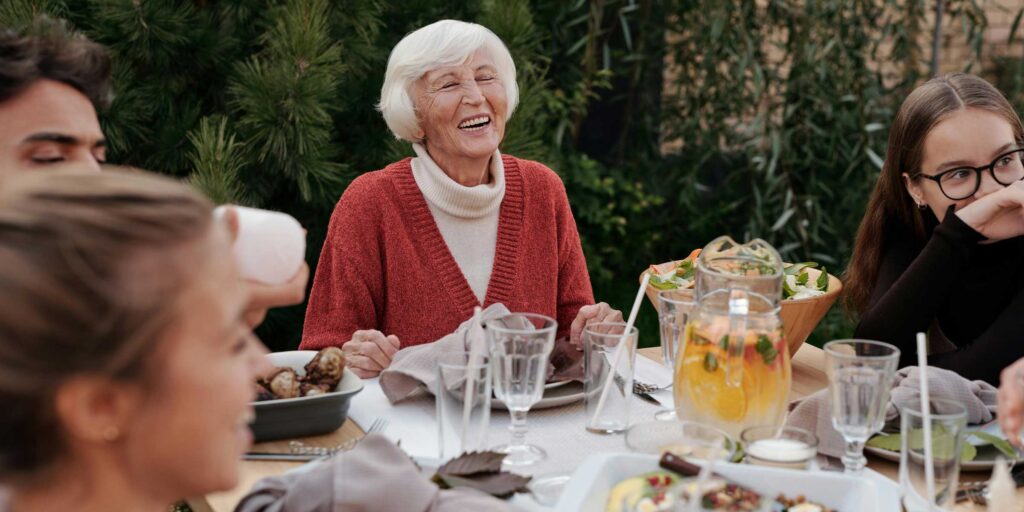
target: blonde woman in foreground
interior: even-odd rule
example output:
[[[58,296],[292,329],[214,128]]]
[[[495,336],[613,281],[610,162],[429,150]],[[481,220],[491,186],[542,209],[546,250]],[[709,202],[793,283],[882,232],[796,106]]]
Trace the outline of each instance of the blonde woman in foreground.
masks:
[[[0,411],[0,512],[101,511],[165,512],[174,501],[238,486],[241,457],[251,444],[253,381],[271,368],[246,320],[251,288],[239,275],[231,255],[231,215],[214,219],[210,203],[184,184],[143,172],[89,172],[25,173],[0,182]],[[366,510],[370,505],[386,510],[437,512],[460,510],[508,510],[506,503],[474,491],[440,489],[425,478],[401,450],[381,436],[371,435],[355,449],[299,474],[262,480],[242,505],[247,512],[305,510]],[[403,481],[403,493],[394,493],[391,481]]]
[[[226,223],[212,220],[212,204],[184,185],[150,174],[104,173],[29,173],[0,184],[0,410],[0,484],[4,489],[0,510],[163,511],[176,500],[236,486],[239,476],[239,459],[251,443],[252,381],[270,365],[244,318],[250,295],[230,256],[231,235]]]

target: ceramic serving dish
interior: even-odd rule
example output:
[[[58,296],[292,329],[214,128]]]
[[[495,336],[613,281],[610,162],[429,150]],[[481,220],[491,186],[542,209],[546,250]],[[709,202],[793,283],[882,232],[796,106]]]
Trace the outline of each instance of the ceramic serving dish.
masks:
[[[717,474],[768,497],[774,497],[781,493],[791,497],[801,494],[808,499],[844,512],[900,512],[900,490],[898,484],[869,469],[859,477],[848,476],[838,472],[802,471],[756,466],[744,464],[716,463],[713,469]],[[580,465],[563,491],[555,510],[567,512],[600,511],[605,509],[611,488],[624,479],[659,469],[658,456],[637,454],[605,454],[591,455]]]
[[[332,392],[312,396],[254,402],[255,420],[250,425],[256,442],[260,442],[286,438],[303,437],[331,432],[341,427],[347,417],[351,398],[363,389],[363,382],[346,367],[342,380]],[[315,355],[317,351],[288,351],[272,353],[267,356],[273,366],[292,368],[300,376],[305,374],[304,367]]]

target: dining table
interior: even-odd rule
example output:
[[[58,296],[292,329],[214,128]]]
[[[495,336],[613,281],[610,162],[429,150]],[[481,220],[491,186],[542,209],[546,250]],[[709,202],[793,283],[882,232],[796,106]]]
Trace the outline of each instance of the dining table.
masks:
[[[186,500],[194,512],[231,512],[254,484],[262,478],[277,475],[301,466],[303,462],[269,461],[247,461],[240,462],[240,477],[236,486],[232,489]],[[821,349],[805,343],[792,358],[792,383],[789,400],[797,400],[828,387],[828,380],[825,371],[825,356]],[[304,445],[314,447],[329,447],[336,446],[361,437],[365,431],[350,418],[338,430],[327,434],[299,439]],[[867,467],[898,482],[898,464],[869,455]],[[287,439],[254,444],[252,451],[288,453],[292,440]],[[662,355],[660,347],[638,349],[638,355],[660,362]],[[961,472],[961,482],[987,479],[990,475],[986,472]],[[956,512],[983,511],[986,507],[967,502],[956,505]],[[1016,496],[1019,503],[1024,503],[1024,488],[1018,488]]]

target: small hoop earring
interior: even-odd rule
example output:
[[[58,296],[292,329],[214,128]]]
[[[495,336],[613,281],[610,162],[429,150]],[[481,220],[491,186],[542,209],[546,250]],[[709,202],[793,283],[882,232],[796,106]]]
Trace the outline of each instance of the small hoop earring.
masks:
[[[109,442],[112,442],[116,440],[120,437],[120,432],[118,426],[110,425],[103,430],[102,435],[103,439]]]
[[[917,203],[917,208],[922,211],[927,209],[927,205],[922,203],[918,204]]]

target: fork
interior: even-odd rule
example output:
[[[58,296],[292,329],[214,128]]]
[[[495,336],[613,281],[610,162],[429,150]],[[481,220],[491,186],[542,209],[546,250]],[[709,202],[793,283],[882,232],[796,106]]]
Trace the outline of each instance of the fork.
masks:
[[[977,481],[975,482],[968,482],[962,483],[958,486],[955,499],[956,503],[968,500],[975,504],[982,505],[987,505],[988,497],[988,481]],[[1011,477],[1017,487],[1024,485],[1024,467],[1019,467],[1011,470]]]
[[[384,418],[377,418],[366,431],[364,435],[358,438],[352,439],[333,447],[308,446],[300,441],[294,440],[289,443],[291,453],[298,455],[305,455],[328,456],[351,449],[368,434],[376,432],[382,432],[388,425],[388,420]]]
[[[672,382],[664,386],[660,386],[653,384],[638,381],[634,380],[633,387],[634,393],[641,395],[648,394],[665,389],[668,389],[672,387]]]
[[[289,442],[290,453],[247,452],[242,459],[249,460],[307,461],[323,459],[339,453],[352,450],[365,436],[349,440],[333,447],[308,446],[300,441],[294,440]],[[384,418],[378,418],[371,425],[364,434],[384,431],[390,422]]]

